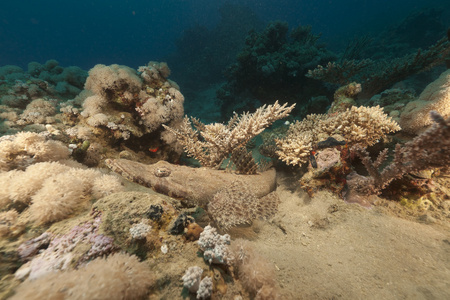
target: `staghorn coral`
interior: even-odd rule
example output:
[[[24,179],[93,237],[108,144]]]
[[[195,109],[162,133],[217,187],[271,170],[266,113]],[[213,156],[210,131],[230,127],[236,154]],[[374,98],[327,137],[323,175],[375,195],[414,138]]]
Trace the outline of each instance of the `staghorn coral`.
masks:
[[[428,117],[430,111],[432,110],[437,112],[444,118],[450,117],[450,70],[445,71],[447,72],[442,73],[438,79],[428,85],[422,92],[417,100],[411,101],[404,107],[401,113],[399,123],[403,130],[409,133],[416,134],[424,130],[432,124],[432,119]]]
[[[450,34],[425,50],[418,49],[416,53],[409,54],[399,58],[387,60],[373,60],[369,59],[357,60],[344,60],[340,62],[330,62],[325,66],[319,65],[313,70],[309,70],[306,76],[312,78],[340,85],[344,85],[354,81],[360,82],[362,86],[361,98],[370,98],[374,95],[390,87],[395,83],[403,80],[409,76],[427,70],[444,63],[450,53]]]
[[[241,224],[246,224],[250,223],[255,219],[259,217],[263,218],[267,218],[271,216],[276,212],[279,200],[279,199],[275,191],[259,199],[240,181],[237,179],[230,184],[217,192],[207,206],[207,212],[215,222],[220,229],[227,230],[231,227]]]
[[[175,134],[189,156],[196,158],[200,162],[202,166],[213,168],[219,168],[224,160],[238,147],[243,146],[275,121],[287,117],[296,105],[287,106],[287,103],[279,105],[277,100],[273,105],[264,105],[257,109],[255,113],[244,113],[239,117],[236,113],[227,124],[215,123],[206,125],[195,119],[191,122],[188,117],[185,117],[182,126],[178,130],[162,125],[168,130]],[[196,129],[191,128],[193,123]]]
[[[307,162],[311,151],[315,148],[318,142],[323,141],[330,137],[335,137],[338,141],[343,139],[350,145],[359,145],[362,147],[373,145],[386,136],[386,134],[400,130],[398,124],[388,117],[379,106],[373,107],[356,107],[354,106],[344,112],[330,115],[308,115],[304,120],[295,123],[290,126],[285,138],[275,140],[279,148],[276,152],[282,161],[292,165],[300,165]]]
[[[51,273],[41,278],[31,281],[26,281],[17,288],[16,294],[11,297],[11,299],[27,299],[31,300],[36,299],[100,299],[123,300],[146,299],[149,287],[154,283],[154,276],[152,272],[145,263],[140,262],[136,256],[131,256],[124,254],[117,253],[105,258],[99,258],[94,260],[86,266],[77,269],[64,272]]]
[[[354,174],[348,181],[349,191],[346,198],[359,198],[360,195],[377,194],[389,184],[394,178],[400,178],[404,175],[410,172],[415,172],[431,168],[450,167],[450,118],[444,119],[434,111],[430,111],[430,115],[434,122],[433,126],[409,142],[402,146],[398,143],[396,146],[393,161],[381,171],[378,169],[385,160],[387,156],[387,149],[383,150],[375,161],[371,160],[367,151],[360,147],[356,147],[353,149],[360,157],[370,176],[368,177]]]

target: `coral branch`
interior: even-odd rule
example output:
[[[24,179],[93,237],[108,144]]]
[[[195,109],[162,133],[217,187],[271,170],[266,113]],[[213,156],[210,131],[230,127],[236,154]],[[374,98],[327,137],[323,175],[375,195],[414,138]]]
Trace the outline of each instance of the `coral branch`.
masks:
[[[361,158],[371,177],[359,176],[349,181],[349,187],[357,193],[362,194],[374,194],[378,193],[388,185],[393,179],[402,177],[406,173],[419,171],[431,168],[450,167],[450,118],[444,119],[437,113],[433,111],[430,114],[435,123],[432,127],[403,146],[396,145],[395,153],[393,162],[386,167],[382,171],[378,171],[378,167],[384,159],[386,155],[386,150],[382,151],[378,159],[374,162],[371,161],[366,151],[359,148],[353,149]]]
[[[216,123],[205,125],[195,119],[191,122],[188,117],[184,118],[183,124],[180,129],[176,130],[167,126],[163,125],[167,130],[175,134],[189,156],[194,157],[199,160],[203,167],[219,168],[223,160],[227,158],[235,148],[245,145],[251,139],[260,133],[274,122],[288,116],[295,106],[295,104],[287,107],[287,103],[279,105],[277,100],[273,105],[264,105],[258,109],[255,113],[244,113],[240,116],[234,115],[227,124]],[[191,126],[194,125],[195,129]]]

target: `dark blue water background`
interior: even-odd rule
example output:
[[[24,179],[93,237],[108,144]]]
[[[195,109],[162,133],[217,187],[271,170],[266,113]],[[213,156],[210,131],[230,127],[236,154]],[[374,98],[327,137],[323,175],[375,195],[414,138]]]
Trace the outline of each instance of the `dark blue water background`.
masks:
[[[175,50],[175,40],[180,36],[184,29],[196,23],[212,27],[216,24],[219,14],[217,9],[227,1],[219,0],[167,0],[163,1],[125,0],[70,1],[51,0],[3,1],[0,7],[0,65],[12,64],[24,67],[31,61],[44,62],[49,59],[57,59],[62,66],[77,65],[87,70],[97,63],[110,64],[115,63],[127,65],[134,68],[151,60],[162,60]],[[375,0],[371,1],[351,0],[288,0],[268,1],[242,0],[228,2],[248,5],[263,21],[280,20],[286,21],[292,26],[311,24],[314,32],[321,32],[324,41],[331,47],[341,45],[343,40],[355,35],[380,30],[402,19],[412,11],[428,7],[437,7],[448,6],[447,1],[413,0]]]

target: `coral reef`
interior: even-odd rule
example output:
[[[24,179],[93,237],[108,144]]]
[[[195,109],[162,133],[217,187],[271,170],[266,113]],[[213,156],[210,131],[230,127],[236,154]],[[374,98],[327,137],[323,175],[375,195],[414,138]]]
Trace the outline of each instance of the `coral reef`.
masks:
[[[245,144],[274,122],[287,116],[293,109],[296,105],[287,106],[287,103],[279,105],[277,100],[273,105],[264,105],[251,114],[247,112],[239,116],[236,113],[227,124],[215,123],[206,125],[195,119],[191,122],[186,116],[180,129],[176,130],[163,125],[165,128],[175,134],[189,156],[194,157],[200,162],[202,166],[213,168],[219,168],[224,160],[232,153],[234,149]],[[196,129],[191,127],[193,122]]]
[[[384,59],[374,60],[370,59],[354,60],[343,60],[339,62],[330,62],[324,66],[319,64],[314,70],[309,70],[306,76],[312,78],[340,85],[345,85],[354,81],[361,83],[362,87],[361,98],[370,98],[374,95],[390,87],[395,83],[403,80],[409,76],[423,71],[444,63],[450,53],[450,44],[449,40],[450,36],[440,39],[436,44],[423,51],[419,49],[416,53],[406,55],[402,57],[394,59]]]
[[[436,112],[431,111],[430,116],[434,122],[433,126],[412,140],[402,146],[398,143],[396,146],[393,161],[379,171],[380,166],[385,160],[387,156],[387,149],[383,150],[375,161],[371,160],[367,151],[360,147],[355,147],[354,150],[360,157],[370,176],[367,177],[355,174],[349,178],[348,183],[349,189],[346,198],[353,202],[359,202],[358,199],[365,195],[376,194],[386,187],[393,180],[401,177],[407,173],[419,171],[432,168],[448,168],[450,160],[450,118],[445,119]]]
[[[138,137],[156,130],[163,124],[172,124],[182,118],[184,97],[180,93],[176,84],[167,80],[170,71],[166,63],[149,62],[149,64],[138,69],[139,74],[134,70],[125,66],[113,65],[109,66],[97,65],[89,71],[89,76],[86,81],[85,88],[94,94],[86,98],[83,104],[83,110],[81,114],[87,124],[92,127],[100,127],[106,130],[111,130],[114,139],[128,139],[132,136]]]
[[[94,169],[82,169],[81,166],[73,162],[74,167],[56,162],[41,162],[30,166],[24,171],[13,170],[0,175],[4,184],[8,184],[0,196],[0,210],[10,207],[18,208],[21,211],[29,205],[30,220],[34,221],[39,224],[50,223],[64,219],[76,211],[89,206],[89,201],[93,195],[98,198],[123,190],[123,188],[118,178],[112,175],[103,174],[99,171]]]
[[[292,165],[300,165],[308,162],[310,153],[316,146],[320,142],[332,137],[338,140],[343,140],[349,145],[359,145],[362,147],[373,145],[386,136],[386,134],[400,130],[398,124],[388,117],[379,106],[373,107],[356,107],[354,106],[344,112],[328,115],[308,115],[305,120],[291,124],[285,138],[275,140],[278,147],[277,153],[282,161]]]
[[[210,299],[213,291],[213,283],[212,278],[208,276],[202,277],[203,269],[197,266],[195,266],[187,269],[185,273],[182,278],[183,282],[183,286],[188,289],[190,293],[196,293],[196,299]]]
[[[361,85],[355,82],[352,82],[347,85],[343,86],[336,90],[334,94],[334,100],[330,108],[327,113],[331,114],[339,112],[343,112],[351,107],[356,105],[355,97],[362,91]]]
[[[186,227],[185,232],[185,236],[188,241],[195,241],[199,239],[200,235],[203,231],[204,230],[201,226],[194,222],[195,223],[189,223]]]
[[[183,286],[189,290],[189,292],[193,293],[197,293],[201,280],[203,272],[203,269],[197,266],[193,266],[188,268],[182,278],[183,282]]]
[[[16,271],[15,276],[20,279],[27,277],[31,281],[45,276],[58,270],[70,270],[95,258],[103,256],[115,251],[115,247],[113,243],[113,239],[104,235],[98,233],[100,223],[102,222],[100,213],[96,213],[93,217],[91,221],[78,225],[73,228],[66,234],[60,236],[45,232],[41,236],[26,242],[19,246],[18,251],[22,259],[31,260]],[[43,239],[48,246],[43,250],[37,253],[35,249],[43,248]]]
[[[270,22],[262,32],[251,31],[246,38],[246,44],[237,57],[237,62],[228,68],[227,72],[228,82],[216,93],[221,102],[222,116],[227,116],[234,110],[244,110],[253,109],[259,105],[269,103],[274,99],[285,101],[300,103],[299,99],[308,99],[313,96],[323,95],[323,91],[327,89],[321,83],[305,77],[307,70],[318,64],[323,64],[335,58],[334,54],[327,50],[324,45],[318,42],[319,36],[312,33],[311,26],[302,26],[289,30],[288,23],[278,21]]]

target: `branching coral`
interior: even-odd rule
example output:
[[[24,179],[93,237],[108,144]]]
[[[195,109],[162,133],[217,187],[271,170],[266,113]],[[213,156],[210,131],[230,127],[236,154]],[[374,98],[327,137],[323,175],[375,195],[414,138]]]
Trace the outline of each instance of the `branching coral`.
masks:
[[[273,105],[265,105],[261,107],[254,113],[244,113],[239,117],[236,113],[227,124],[215,123],[206,125],[195,119],[191,122],[188,117],[185,117],[182,126],[178,130],[162,125],[167,129],[175,134],[189,156],[194,157],[199,160],[202,166],[213,168],[219,168],[224,159],[228,158],[235,148],[243,146],[250,140],[257,135],[274,122],[289,115],[295,105],[287,106],[287,103],[279,105],[277,100]],[[193,123],[196,129],[191,128]]]
[[[366,177],[358,175],[348,181],[350,192],[349,197],[354,196],[350,193],[363,194],[374,194],[378,193],[383,189],[394,179],[402,177],[406,173],[432,168],[445,167],[450,167],[450,118],[444,119],[434,111],[430,111],[430,115],[435,123],[431,128],[404,145],[397,144],[395,150],[394,158],[392,162],[381,171],[379,171],[379,167],[383,163],[387,156],[387,150],[382,151],[376,161],[372,161],[366,151],[360,147],[355,147],[354,150],[360,157],[370,176]]]
[[[356,81],[362,83],[362,93],[359,95],[364,98],[368,98],[388,88],[395,83],[400,81],[411,75],[427,70],[444,62],[450,53],[450,47],[449,36],[440,40],[434,45],[423,51],[419,49],[416,53],[407,55],[400,58],[388,60],[379,60],[375,61],[370,59],[358,60],[344,60],[341,62],[329,62],[325,67],[320,65],[313,70],[309,70],[306,76],[312,78],[336,84],[343,85]]]
[[[338,141],[343,139],[350,145],[358,145],[366,147],[374,144],[391,132],[401,130],[397,123],[387,116],[379,106],[373,107],[356,107],[354,106],[344,112],[330,115],[308,115],[304,120],[295,123],[290,126],[285,138],[276,140],[277,145],[279,149],[277,153],[282,161],[292,165],[300,165],[307,162],[310,153],[319,141],[324,141],[329,137],[335,137]]]
[[[326,89],[320,82],[309,79],[304,76],[308,69],[319,64],[323,64],[335,58],[333,54],[325,48],[324,44],[318,42],[320,36],[313,34],[311,26],[302,26],[289,30],[288,23],[278,21],[269,23],[265,29],[261,32],[250,31],[247,37],[245,46],[237,56],[237,62],[230,67],[227,71],[228,82],[218,92],[218,98],[222,100],[222,113],[225,117],[231,109],[242,108],[247,109],[254,107],[254,103],[270,103],[271,99],[282,99],[286,101],[298,102],[299,99],[308,99],[312,96],[317,96]],[[254,99],[248,99],[250,95]]]

